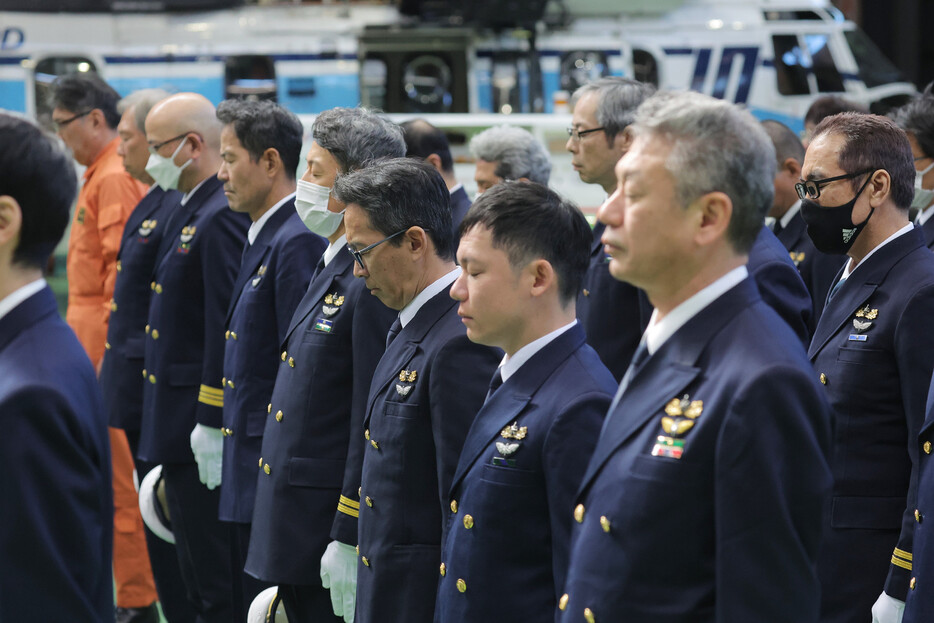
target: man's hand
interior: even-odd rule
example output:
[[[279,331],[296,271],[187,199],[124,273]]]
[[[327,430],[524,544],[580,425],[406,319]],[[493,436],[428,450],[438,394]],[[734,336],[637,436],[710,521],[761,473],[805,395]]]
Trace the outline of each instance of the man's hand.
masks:
[[[200,481],[209,489],[212,490],[221,484],[222,469],[223,442],[221,429],[213,428],[197,423],[190,436],[190,445],[198,467]]]
[[[901,623],[904,612],[905,604],[904,602],[891,597],[883,591],[871,609],[872,617],[872,623]]]
[[[355,597],[357,578],[357,557],[355,547],[336,541],[332,541],[327,547],[321,561],[320,573],[323,587],[330,590],[332,606],[335,616],[343,616],[345,623],[353,623],[354,617]]]

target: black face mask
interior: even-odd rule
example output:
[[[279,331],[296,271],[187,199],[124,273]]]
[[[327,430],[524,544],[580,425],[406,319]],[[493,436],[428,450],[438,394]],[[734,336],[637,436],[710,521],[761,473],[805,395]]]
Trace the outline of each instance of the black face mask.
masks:
[[[823,207],[808,199],[801,200],[801,214],[807,225],[807,233],[819,251],[830,254],[846,254],[875,211],[872,207],[869,214],[860,224],[853,224],[852,219],[852,212],[858,198],[871,179],[870,175],[851,201],[839,206],[831,207]]]

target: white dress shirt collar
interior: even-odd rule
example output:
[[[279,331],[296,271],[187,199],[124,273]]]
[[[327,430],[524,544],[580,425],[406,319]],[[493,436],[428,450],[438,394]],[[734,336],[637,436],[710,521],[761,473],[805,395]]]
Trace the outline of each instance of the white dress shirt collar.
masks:
[[[399,312],[399,317],[402,328],[404,327],[413,319],[424,304],[454,282],[460,274],[461,268],[457,265],[453,270],[441,277],[425,288]]]

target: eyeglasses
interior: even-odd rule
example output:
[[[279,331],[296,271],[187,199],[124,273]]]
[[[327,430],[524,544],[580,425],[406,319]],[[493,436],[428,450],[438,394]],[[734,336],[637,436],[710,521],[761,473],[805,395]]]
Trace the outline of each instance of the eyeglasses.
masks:
[[[87,116],[94,110],[92,109],[75,115],[67,119],[61,120],[52,120],[53,125],[56,131],[60,130],[65,126],[72,123],[78,119]]]
[[[408,227],[395,233],[362,249],[358,251],[352,248],[348,245],[345,249],[350,253],[361,269],[366,270],[366,267],[363,261],[363,257],[362,256],[381,244],[394,238],[408,231]]]
[[[576,142],[580,142],[581,138],[589,134],[606,130],[603,126],[595,128],[584,130],[579,130],[578,128],[570,127],[566,129],[569,137]]]
[[[148,144],[150,152],[154,153],[160,150],[164,146],[170,143],[186,137],[192,132],[187,132],[162,142],[156,143],[149,142]]]
[[[859,172],[817,180],[810,180],[795,184],[795,189],[800,200],[809,199],[816,199],[820,197],[821,187],[833,182],[846,179],[850,179],[875,171],[876,169],[871,168]]]

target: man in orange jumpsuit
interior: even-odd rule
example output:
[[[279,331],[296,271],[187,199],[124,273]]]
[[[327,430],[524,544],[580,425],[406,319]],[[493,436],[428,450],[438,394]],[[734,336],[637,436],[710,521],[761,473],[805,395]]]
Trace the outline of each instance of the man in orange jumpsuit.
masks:
[[[118,142],[116,127],[120,118],[116,108],[120,96],[95,74],[75,74],[58,78],[53,86],[53,121],[61,138],[72,151],[75,160],[86,167],[83,187],[79,193],[71,228],[67,261],[68,293],[67,322],[75,332],[94,365],[98,367],[103,356],[117,268],[116,259],[126,220],[147,189],[125,172],[121,158],[116,154]],[[114,574],[117,591],[117,623],[157,623],[156,592],[148,555],[133,477],[133,461],[123,430],[110,428],[113,469],[114,504]]]

